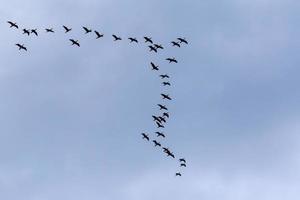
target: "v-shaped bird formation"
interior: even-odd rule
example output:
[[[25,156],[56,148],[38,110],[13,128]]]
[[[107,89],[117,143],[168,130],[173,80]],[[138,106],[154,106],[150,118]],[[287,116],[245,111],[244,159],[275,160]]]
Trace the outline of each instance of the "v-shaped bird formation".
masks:
[[[161,102],[157,104],[160,115],[152,115],[152,119],[156,127],[157,131],[152,134],[146,133],[145,132],[141,133],[142,139],[143,139],[152,144],[156,148],[161,148],[162,152],[168,157],[175,159],[177,157],[170,148],[164,146],[162,141],[164,141],[167,139],[167,135],[162,131],[165,127],[170,116],[170,112],[166,103],[169,103],[174,98],[169,94],[163,93],[160,93],[161,98]],[[142,39],[149,49],[149,52],[153,52],[158,53],[159,50],[163,50],[166,48],[161,44],[155,43],[151,37],[145,36]],[[40,33],[37,28],[31,28],[33,29],[25,28],[22,29],[22,34],[26,34],[28,36],[32,35],[37,36],[41,33],[51,34],[55,33],[60,30],[55,30],[51,27],[52,28],[46,28]],[[183,45],[187,45],[189,43],[185,38],[179,37],[175,40],[170,42],[170,46],[179,48]],[[85,35],[94,33],[97,39],[104,37],[104,34],[90,28],[82,26],[82,30]],[[162,81],[161,83],[163,87],[171,87],[170,76],[167,74],[160,74],[159,76]],[[175,172],[175,176],[182,176],[182,171],[181,169],[187,166],[186,160],[183,158],[178,158],[178,162],[179,170]],[[65,34],[69,34],[73,29],[65,25],[61,25],[61,31]],[[69,38],[70,44],[71,46],[80,47],[80,43],[78,39]],[[20,51],[28,51],[28,48],[22,43],[18,43],[14,45],[16,45]],[[19,29],[19,26],[16,22],[8,21],[7,22],[10,28],[15,29]],[[165,59],[169,64],[177,64],[178,62],[175,57],[170,57]],[[160,71],[159,65],[154,63],[155,62],[150,62],[151,70],[156,71]],[[128,37],[129,43],[134,43],[138,44],[139,40],[135,37]],[[112,34],[113,41],[119,41],[123,40],[122,37]]]

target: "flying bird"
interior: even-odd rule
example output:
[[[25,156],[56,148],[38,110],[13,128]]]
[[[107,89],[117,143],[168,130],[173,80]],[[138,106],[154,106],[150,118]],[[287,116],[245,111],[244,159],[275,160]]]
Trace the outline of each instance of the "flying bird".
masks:
[[[162,124],[162,122],[166,123],[166,122],[165,118],[164,118],[160,116],[158,117],[161,122]]]
[[[138,40],[135,38],[130,37],[128,38],[130,41],[131,44],[133,42],[138,43]]]
[[[146,37],[145,35],[144,40],[145,38],[145,43],[149,42],[149,43],[153,44],[152,38]]]
[[[181,42],[179,43],[183,43],[188,44],[187,40],[184,38],[176,38]]]
[[[175,62],[173,63],[178,63],[178,61],[174,58],[167,58],[166,60],[170,62],[169,63]]]
[[[161,76],[160,74],[161,79],[167,78],[171,78],[166,74],[162,74]]]
[[[180,47],[180,44],[177,42],[173,41],[171,42],[172,46],[175,46]]]
[[[157,135],[157,137],[161,137],[165,138],[165,135],[161,132],[155,132]]]
[[[22,49],[26,51],[27,51],[27,48],[23,45],[25,44],[20,44],[18,43],[15,45],[19,47],[19,50],[23,50]]]
[[[114,37],[114,41],[121,40],[122,40],[122,38],[115,35],[111,35]]]
[[[167,110],[169,109],[165,106],[160,104],[156,104],[160,107],[160,110]]]
[[[169,95],[161,93],[161,95],[163,99],[172,100],[172,99]]]
[[[72,43],[72,45],[76,45],[76,46],[80,47],[80,45],[78,41],[79,40],[69,39]]]
[[[180,166],[181,167],[186,167],[186,164],[185,163],[181,163]]]
[[[158,67],[160,66],[156,65],[152,62],[151,63],[152,70],[154,70],[158,71],[160,69]]]
[[[164,147],[162,148],[164,153],[170,152],[169,148]]]
[[[174,175],[177,176],[182,176],[180,172],[178,172]]]
[[[87,28],[88,27],[83,27],[85,26],[81,27],[85,30],[85,34],[92,32],[92,30]]]
[[[65,33],[69,32],[73,29],[72,28],[68,28],[67,26],[63,25],[64,30],[65,28]]]
[[[104,36],[104,34],[100,34],[99,32],[95,30],[96,31],[94,31],[97,37],[96,38],[96,39],[100,38]]]
[[[153,46],[149,45],[148,47],[151,49],[149,50],[150,52],[153,51],[156,53],[157,53],[157,49]]]
[[[161,123],[161,119],[160,121],[159,117],[152,115],[153,121],[157,121]]]
[[[149,136],[147,134],[143,133],[140,135],[142,135],[144,140],[145,138],[148,142],[150,140]]]
[[[170,82],[163,82],[161,83],[165,86],[170,86],[171,85]]]
[[[180,158],[179,161],[185,163],[186,163],[186,160],[184,158]]]
[[[18,29],[19,28],[17,24],[18,23],[10,22],[12,21],[8,21],[6,22],[10,24],[10,28],[14,27]]]
[[[157,146],[161,146],[161,144],[155,140],[152,140],[153,144],[154,142],[155,148]]]
[[[156,121],[157,127],[158,128],[165,128],[161,123],[157,122]]]
[[[30,35],[30,31],[26,29],[23,29],[23,34],[27,34],[29,36]]]
[[[45,29],[47,33],[54,33],[54,32],[53,28],[47,28]]]
[[[168,112],[164,112],[163,115],[165,117],[169,118],[169,113]]]
[[[170,157],[175,158],[175,156],[172,152],[168,151],[165,151],[165,152],[169,158],[170,155]]]
[[[38,36],[37,29],[32,29],[31,32],[32,33],[36,35],[37,36]]]
[[[154,47],[157,49],[164,49],[162,45],[156,44],[154,44]]]

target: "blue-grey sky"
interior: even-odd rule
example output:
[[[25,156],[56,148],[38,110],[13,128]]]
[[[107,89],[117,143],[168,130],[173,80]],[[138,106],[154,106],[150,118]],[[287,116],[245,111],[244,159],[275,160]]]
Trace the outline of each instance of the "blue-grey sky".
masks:
[[[300,180],[300,140],[299,131],[300,109],[299,76],[300,72],[298,50],[300,46],[299,1],[291,0],[192,0],[178,1],[108,0],[64,1],[54,0],[2,1],[1,5],[0,128],[0,199],[13,200],[60,200],[71,199],[138,200],[163,199],[186,200],[267,200],[298,199]],[[163,144],[173,149],[176,156],[187,158],[188,166],[179,179],[173,176],[178,169],[177,162],[164,156],[162,152],[141,139],[140,133],[145,131],[151,134],[156,130],[150,115],[157,113],[157,103],[162,102],[159,95],[162,90],[170,94],[175,98],[169,105],[171,117],[165,132],[169,135]],[[125,38],[132,36],[141,40],[143,36],[149,36],[168,48],[157,55],[149,53],[144,43],[134,45],[125,40],[117,43],[112,41],[113,33]],[[161,86],[159,76],[149,68],[151,60],[160,65],[161,72],[170,74],[172,86],[167,90]],[[10,29],[6,20],[16,21],[21,28],[36,28],[41,32],[39,37],[21,35],[21,30]],[[169,42],[179,36],[188,38],[190,44],[179,49],[171,47]],[[87,26],[104,33],[104,38],[95,41],[95,35],[84,35],[81,26]],[[70,47],[69,38],[80,39],[81,48]],[[169,56],[176,57],[180,63],[170,66],[164,59]],[[29,52],[18,51],[14,43],[25,43]],[[69,35],[63,34],[62,24],[74,28]],[[54,27],[55,34],[44,34],[45,27]]]

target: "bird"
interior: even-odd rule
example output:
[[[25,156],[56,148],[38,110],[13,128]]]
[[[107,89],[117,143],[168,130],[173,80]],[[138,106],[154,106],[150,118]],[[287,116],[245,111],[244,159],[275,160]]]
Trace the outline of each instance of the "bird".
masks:
[[[171,85],[170,82],[163,82],[161,83],[165,86],[170,86]]]
[[[81,27],[85,30],[85,34],[92,32],[92,30],[87,28],[88,27],[83,27],[85,26]]]
[[[6,22],[10,24],[10,28],[14,27],[18,29],[19,28],[17,24],[17,23],[9,21]]]
[[[113,34],[112,36],[114,37],[114,41],[121,40],[122,40],[122,38],[117,36]]]
[[[180,172],[178,172],[174,175],[177,176],[182,176]]]
[[[180,158],[179,161],[185,163],[186,163],[186,160],[184,158]]]
[[[157,121],[161,123],[161,119],[160,121],[159,117],[152,115],[153,119],[153,121]]]
[[[174,46],[180,47],[180,44],[177,42],[173,41],[170,43]]]
[[[157,137],[161,137],[165,138],[165,135],[161,132],[157,132],[159,131],[155,132],[157,135]]]
[[[168,155],[166,156],[169,156],[173,158],[175,158],[175,156],[172,152],[168,151],[166,151],[164,152]]]
[[[19,47],[19,50],[23,50],[22,49],[26,51],[27,51],[27,48],[23,45],[25,44],[20,44],[18,43],[15,45]]]
[[[172,99],[169,95],[161,93],[161,95],[163,99],[172,100]]]
[[[188,44],[187,40],[184,38],[179,38],[181,37],[177,38],[180,42],[181,43],[183,43]]]
[[[165,117],[169,118],[169,113],[168,112],[164,112],[163,115]]]
[[[27,34],[29,36],[30,35],[30,31],[24,28],[23,30],[23,34]]]
[[[130,37],[128,38],[130,41],[131,44],[133,42],[138,43],[138,40],[135,38]]]
[[[148,142],[150,140],[149,136],[147,134],[143,133],[140,135],[142,135],[144,140],[145,138]]]
[[[96,38],[96,39],[100,38],[104,36],[104,34],[100,34],[99,32],[95,30],[96,31],[94,31],[97,37]]]
[[[153,44],[152,38],[146,37],[145,35],[144,40],[145,38],[145,43],[149,42],[149,43]]]
[[[165,147],[162,148],[164,153],[170,152],[169,148]]]
[[[165,118],[164,118],[160,116],[159,115],[159,120],[160,120],[162,124],[162,122],[166,123],[166,122]]]
[[[161,123],[157,122],[156,121],[157,127],[158,128],[165,128]]]
[[[34,35],[38,36],[37,29],[31,29],[31,33],[36,34]]]
[[[173,58],[169,58],[165,59],[170,62],[169,63],[175,62],[173,63],[178,63],[178,62],[174,57]]]
[[[47,28],[45,29],[47,33],[49,32],[54,33],[54,32],[53,28]]]
[[[78,45],[76,46],[80,47],[80,45],[78,41],[79,40],[69,39],[72,43],[72,45]]]
[[[185,163],[181,163],[180,166],[181,167],[186,167],[186,164]]]
[[[161,146],[161,144],[155,140],[152,140],[153,144],[154,142],[155,148],[157,146]]]
[[[153,46],[149,45],[148,47],[151,49],[149,50],[150,52],[153,51],[156,53],[157,53],[157,49]]]
[[[65,33],[69,32],[73,29],[72,28],[68,28],[67,26],[63,25],[64,30],[65,28]]]
[[[152,62],[151,61],[152,70],[154,70],[158,71],[160,69],[158,67],[160,66],[156,65]]]
[[[161,79],[167,78],[171,78],[166,74],[162,74],[161,76],[160,74]]]
[[[169,109],[165,106],[160,104],[156,104],[160,107],[160,110],[167,110]]]
[[[162,45],[156,44],[154,44],[154,47],[157,49],[164,49]]]

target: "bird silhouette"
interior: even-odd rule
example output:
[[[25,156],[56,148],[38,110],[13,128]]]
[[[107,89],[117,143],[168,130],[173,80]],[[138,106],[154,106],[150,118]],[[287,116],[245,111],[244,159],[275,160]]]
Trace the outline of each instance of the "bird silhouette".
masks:
[[[138,40],[135,38],[130,37],[128,38],[130,41],[131,44],[133,42],[138,43]]]
[[[178,172],[174,175],[177,176],[182,176],[180,172]]]
[[[166,123],[166,122],[165,118],[164,118],[160,116],[158,117],[161,122],[162,124],[162,122]]]
[[[159,76],[163,79],[168,78],[170,78],[167,74],[163,74]]]
[[[179,38],[181,37],[177,38],[180,42],[181,43],[183,43],[188,44],[187,40],[184,38]]]
[[[185,163],[186,163],[186,160],[184,158],[180,158],[179,161]]]
[[[164,153],[170,152],[169,148],[165,147],[162,148]]]
[[[144,40],[145,38],[145,43],[149,42],[149,43],[153,44],[152,38],[146,37],[145,35]]]
[[[23,50],[22,49],[26,51],[27,51],[27,48],[23,45],[25,44],[20,44],[18,43],[15,45],[19,47],[19,50]]]
[[[66,27],[68,26],[63,25],[64,30],[65,28],[65,33],[67,33],[71,31],[73,29],[71,28]]]
[[[157,49],[153,46],[149,45],[148,47],[151,49],[149,50],[150,52],[153,51],[156,53],[157,53]]]
[[[157,49],[164,49],[162,45],[156,44],[154,44],[154,47]]]
[[[169,63],[175,62],[173,63],[178,63],[178,61],[174,58],[167,58],[166,60],[170,62]]]
[[[158,71],[160,69],[158,67],[160,66],[156,65],[152,62],[151,63],[152,70],[154,70]]]
[[[169,157],[175,158],[175,155],[171,152],[169,150],[164,152],[166,153],[168,157],[171,156]]]
[[[142,135],[144,140],[145,138],[148,142],[150,140],[149,136],[147,134],[143,133],[140,135]]]
[[[155,148],[157,146],[161,146],[161,144],[155,140],[152,140],[153,144],[154,142]]]
[[[161,123],[161,119],[160,121],[159,117],[152,115],[153,121],[156,121]]]
[[[100,34],[99,32],[95,30],[96,31],[94,31],[96,35],[96,39],[98,39],[104,36],[104,34]]]
[[[165,117],[169,118],[169,113],[168,112],[164,112],[163,115]]]
[[[164,125],[160,124],[162,123],[156,122],[157,128],[165,128]]]
[[[163,82],[161,83],[165,86],[171,86],[170,82]]]
[[[113,34],[112,36],[114,37],[114,41],[121,40],[122,40],[122,38],[117,36]]]
[[[78,41],[79,40],[69,39],[72,43],[72,45],[76,45],[76,46],[80,47],[80,45]]]
[[[181,47],[179,46],[181,45],[177,42],[173,41],[171,42],[173,46]]]
[[[92,30],[87,28],[88,27],[83,27],[85,26],[81,27],[85,30],[85,34],[92,32]]]
[[[17,24],[18,23],[10,22],[12,21],[8,21],[6,22],[10,24],[10,28],[12,28],[13,27],[18,29],[19,28]]]
[[[161,95],[163,99],[172,100],[172,99],[169,95],[161,93]]]
[[[54,32],[53,28],[47,28],[45,29],[47,33],[54,33]]]
[[[30,31],[24,28],[23,30],[23,34],[27,34],[29,36],[30,35]]]
[[[160,104],[156,104],[160,107],[160,110],[167,110],[169,109],[165,106]]]
[[[37,29],[32,29],[31,32],[32,33],[36,35],[37,36],[38,36]]]
[[[181,163],[180,166],[181,167],[186,167],[186,164],[185,163]]]
[[[165,138],[165,135],[161,132],[157,132],[159,131],[155,132],[157,135],[157,137],[161,137]]]

